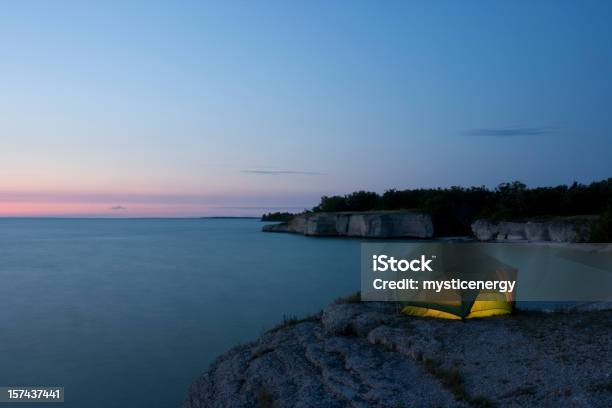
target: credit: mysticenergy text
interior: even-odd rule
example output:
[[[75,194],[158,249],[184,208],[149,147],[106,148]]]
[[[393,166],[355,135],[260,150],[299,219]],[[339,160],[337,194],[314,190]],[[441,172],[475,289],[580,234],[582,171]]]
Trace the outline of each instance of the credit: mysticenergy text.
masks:
[[[444,280],[421,280],[412,278],[390,279],[377,278],[372,280],[373,289],[378,290],[420,290],[435,291],[437,294],[444,290],[476,290],[497,291],[501,293],[506,293],[513,292],[516,282],[515,280],[467,280],[456,278]],[[386,272],[390,271],[395,272],[434,272],[433,266],[436,256],[428,257],[424,255],[413,259],[398,259],[393,256],[375,254],[372,257],[372,272]]]

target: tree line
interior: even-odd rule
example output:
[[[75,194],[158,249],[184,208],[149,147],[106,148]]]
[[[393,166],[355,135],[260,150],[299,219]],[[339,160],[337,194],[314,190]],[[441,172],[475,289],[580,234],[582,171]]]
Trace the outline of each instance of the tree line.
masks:
[[[471,222],[480,217],[496,220],[516,220],[539,219],[561,216],[590,215],[602,215],[598,226],[601,234],[612,236],[610,231],[612,224],[612,177],[605,180],[584,184],[575,182],[570,185],[528,188],[525,184],[518,181],[503,183],[491,190],[485,187],[458,187],[427,189],[386,190],[383,194],[366,191],[359,191],[341,196],[322,196],[320,203],[311,210],[317,212],[407,210],[416,210],[426,212],[432,215],[437,235],[455,235],[469,234]]]
[[[271,212],[269,213],[263,214],[261,218],[261,221],[267,221],[286,222],[290,220],[295,214],[288,212]]]

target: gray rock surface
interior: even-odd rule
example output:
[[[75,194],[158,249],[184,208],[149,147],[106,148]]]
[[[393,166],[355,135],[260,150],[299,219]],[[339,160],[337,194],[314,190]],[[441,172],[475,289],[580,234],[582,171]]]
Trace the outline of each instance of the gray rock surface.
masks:
[[[289,232],[299,233],[303,233],[305,228],[306,222],[306,217],[304,216],[298,216],[291,219],[288,223],[288,228]]]
[[[497,240],[510,240],[512,241],[517,240],[526,240],[526,234],[525,229],[526,225],[525,223],[511,222],[501,222],[498,227],[498,233]]]
[[[471,228],[473,233],[478,240],[484,241],[488,241],[492,240],[496,238],[499,230],[498,225],[489,221],[485,219],[479,219],[472,223]]]
[[[262,230],[266,232],[289,232],[300,233],[310,236],[342,236],[376,238],[399,238],[403,237],[422,238],[431,238],[433,234],[433,223],[431,218],[427,213],[405,212],[380,212],[358,213],[311,213],[298,215],[287,223],[265,225]]]
[[[527,222],[525,225],[525,235],[527,240],[538,241],[550,241],[551,239],[549,232],[548,224],[541,222]]]
[[[304,235],[319,236],[334,236],[338,235],[337,226],[337,222],[338,216],[332,213],[316,213],[306,216]]]
[[[557,219],[549,221],[533,222],[503,222],[495,223],[485,219],[477,219],[471,226],[472,231],[478,240],[485,241],[525,241],[523,240],[536,241],[570,242],[584,242],[588,237],[590,228],[593,218],[575,218]]]
[[[286,222],[280,222],[282,223],[267,224],[262,227],[262,231],[267,232],[290,232],[288,227],[288,223]]]
[[[383,213],[379,214],[356,214],[351,216],[349,221],[347,235],[357,237],[387,238],[398,237],[405,237],[428,238],[433,236],[433,224],[429,215],[418,213]]]
[[[271,232],[300,233],[304,233],[306,225],[306,215],[299,215],[294,217],[288,222],[284,222],[272,224],[267,224],[262,227],[262,231],[267,232]]]
[[[393,303],[339,303],[331,304],[319,315],[302,320],[291,320],[267,332],[254,342],[235,347],[217,359],[205,374],[194,382],[183,404],[183,408],[254,407],[452,407],[487,406],[510,407],[537,406],[612,407],[612,311],[569,313],[521,313],[512,316],[466,321],[468,322],[418,318],[401,315]]]
[[[348,235],[348,229],[351,217],[353,216],[350,214],[338,214],[336,218],[336,230],[338,235],[340,236],[344,236]]]

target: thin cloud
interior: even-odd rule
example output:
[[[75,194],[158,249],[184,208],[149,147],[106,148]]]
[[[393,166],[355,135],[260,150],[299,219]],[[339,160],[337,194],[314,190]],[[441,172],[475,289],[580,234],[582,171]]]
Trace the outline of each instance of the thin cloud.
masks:
[[[303,175],[316,176],[325,175],[325,173],[309,171],[282,170],[241,170],[242,173],[252,174],[265,175]]]
[[[122,206],[120,205],[116,205],[118,206],[114,206],[109,209],[113,210],[127,210],[127,207]]]
[[[518,127],[513,127],[509,128],[490,128],[472,129],[466,133],[470,136],[477,136],[500,137],[507,137],[530,136],[547,134],[555,132],[557,130],[555,128],[543,127],[536,128]]]

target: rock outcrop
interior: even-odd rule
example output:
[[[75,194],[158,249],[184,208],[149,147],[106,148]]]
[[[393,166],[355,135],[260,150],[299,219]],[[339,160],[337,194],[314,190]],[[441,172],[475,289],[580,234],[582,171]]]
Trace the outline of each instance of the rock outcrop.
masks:
[[[183,404],[183,408],[312,407],[380,407],[561,406],[612,407],[611,379],[612,365],[612,311],[548,314],[532,312],[503,317],[472,320],[465,322],[411,317],[399,314],[395,304],[368,302],[354,303],[338,302],[331,305],[318,315],[300,320],[290,320],[266,333],[254,342],[235,347],[217,359],[205,374],[194,382]]]
[[[332,213],[314,213],[305,217],[305,227],[303,231],[303,235],[316,236],[331,236],[340,235],[337,228],[339,216]]]
[[[501,222],[497,223],[484,219],[476,220],[471,226],[472,232],[478,240],[485,241],[542,241],[565,242],[583,242],[588,240],[591,226],[594,218],[576,217],[574,218],[558,219],[547,221],[534,222],[530,221],[526,222]]]
[[[273,224],[267,224],[263,226],[262,230],[266,232],[280,232],[299,233],[303,233],[305,228],[306,222],[306,217],[299,215],[286,222],[279,223]]]
[[[310,213],[298,215],[287,223],[265,225],[262,230],[266,232],[287,232],[300,233],[310,236],[341,236],[375,238],[400,238],[404,237],[417,238],[431,238],[434,232],[431,216],[423,213],[398,211],[394,212],[341,213]]]

